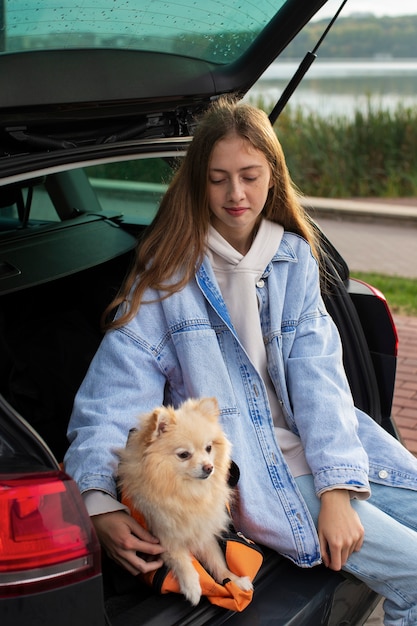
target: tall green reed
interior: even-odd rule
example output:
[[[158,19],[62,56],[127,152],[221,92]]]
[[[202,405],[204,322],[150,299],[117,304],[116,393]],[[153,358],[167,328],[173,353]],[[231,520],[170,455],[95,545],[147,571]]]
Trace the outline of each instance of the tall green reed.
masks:
[[[393,111],[383,110],[369,98],[365,112],[357,109],[351,119],[344,116],[335,116],[324,118],[317,114],[306,112],[299,106],[295,107],[288,105],[275,124],[275,129],[283,147],[291,175],[295,183],[305,195],[332,197],[394,197],[417,196],[417,107],[409,108],[400,105]],[[273,107],[260,98],[254,104],[268,112]]]

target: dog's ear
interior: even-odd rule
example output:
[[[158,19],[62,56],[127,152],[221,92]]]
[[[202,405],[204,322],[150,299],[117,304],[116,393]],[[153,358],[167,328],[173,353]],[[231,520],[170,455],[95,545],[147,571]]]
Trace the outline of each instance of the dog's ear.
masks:
[[[199,400],[198,408],[210,419],[213,421],[217,421],[220,413],[218,402],[215,397],[206,397],[208,398],[203,398]]]
[[[176,423],[175,414],[173,410],[168,407],[157,407],[152,413],[150,417],[150,421],[152,436],[152,440],[154,440],[163,434],[167,429],[170,424]]]

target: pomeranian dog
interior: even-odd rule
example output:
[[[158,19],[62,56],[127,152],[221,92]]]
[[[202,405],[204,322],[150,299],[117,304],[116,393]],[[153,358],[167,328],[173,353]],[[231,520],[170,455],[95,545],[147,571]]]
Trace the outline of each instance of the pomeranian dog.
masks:
[[[229,570],[217,539],[228,526],[230,521],[226,505],[230,501],[232,492],[228,484],[231,446],[218,423],[219,410],[216,398],[204,398],[199,400],[189,399],[176,410],[162,406],[141,417],[139,429],[131,432],[125,449],[120,452],[119,480],[122,491],[142,514],[150,531],[158,538],[165,551],[161,556],[177,579],[182,593],[193,605],[197,605],[201,596],[201,588],[198,574],[192,563],[191,555],[195,556],[220,584],[228,578],[243,590],[253,589],[250,577],[238,577]]]

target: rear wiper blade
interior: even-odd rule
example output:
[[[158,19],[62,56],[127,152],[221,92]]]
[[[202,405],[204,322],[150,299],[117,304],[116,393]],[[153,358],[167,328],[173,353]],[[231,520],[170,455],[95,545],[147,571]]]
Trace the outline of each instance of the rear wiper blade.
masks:
[[[269,115],[270,122],[273,125],[281,113],[285,106],[312,64],[317,57],[316,53],[318,49],[342,10],[347,1],[348,0],[343,0],[342,4],[330,22],[314,48],[312,51],[307,52],[289,83],[284,90],[281,96]]]

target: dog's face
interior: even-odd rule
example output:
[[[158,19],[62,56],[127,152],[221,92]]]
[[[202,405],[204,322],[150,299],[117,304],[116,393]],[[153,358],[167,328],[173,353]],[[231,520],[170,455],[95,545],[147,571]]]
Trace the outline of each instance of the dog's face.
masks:
[[[202,441],[198,442],[190,440],[175,450],[175,457],[179,463],[178,471],[184,475],[192,478],[205,479],[209,477],[214,471],[215,451],[212,440]]]
[[[157,465],[161,474],[166,476],[173,475],[184,480],[202,480],[210,478],[215,472],[225,473],[228,469],[230,461],[230,445],[219,426],[218,419],[219,411],[217,401],[213,398],[205,398],[200,400],[189,400],[176,410],[169,407],[159,407],[144,419],[142,435],[145,446],[145,454],[153,465]]]

